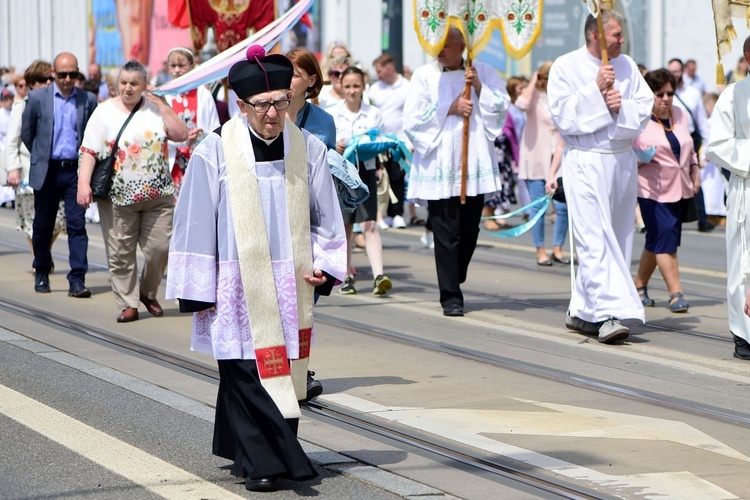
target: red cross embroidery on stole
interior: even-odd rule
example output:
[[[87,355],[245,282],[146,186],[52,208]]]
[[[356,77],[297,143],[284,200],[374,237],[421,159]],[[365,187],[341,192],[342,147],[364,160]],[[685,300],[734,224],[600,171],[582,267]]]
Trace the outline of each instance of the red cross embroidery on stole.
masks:
[[[259,374],[261,379],[289,375],[290,371],[285,345],[256,349],[256,362]]]
[[[299,359],[309,358],[310,353],[310,346],[311,342],[312,328],[308,328],[299,330]]]

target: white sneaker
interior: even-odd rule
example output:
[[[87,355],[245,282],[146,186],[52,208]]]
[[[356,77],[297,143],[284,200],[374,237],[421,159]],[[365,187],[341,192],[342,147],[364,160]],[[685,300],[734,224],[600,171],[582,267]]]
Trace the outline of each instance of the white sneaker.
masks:
[[[611,344],[622,340],[626,340],[629,336],[629,329],[618,320],[614,318],[605,321],[599,328],[598,337],[598,341],[602,343]]]
[[[393,217],[392,223],[391,227],[399,229],[406,228],[407,226],[405,219],[400,215],[397,215]]]
[[[387,230],[391,227],[383,220],[381,219],[377,221],[376,226],[377,224],[378,229],[383,230]]]
[[[434,249],[434,237],[432,232],[424,232],[420,238],[421,243],[423,244],[424,248],[433,249]]]

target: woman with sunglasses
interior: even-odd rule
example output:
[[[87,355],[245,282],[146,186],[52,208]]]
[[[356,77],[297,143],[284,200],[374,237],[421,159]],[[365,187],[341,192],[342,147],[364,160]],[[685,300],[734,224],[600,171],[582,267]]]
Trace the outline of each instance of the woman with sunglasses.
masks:
[[[8,173],[8,184],[15,189],[16,198],[16,219],[17,229],[25,234],[33,255],[32,237],[33,233],[33,222],[35,214],[34,203],[34,191],[29,185],[30,153],[21,140],[22,116],[28,100],[28,92],[22,100],[14,102],[11,112],[6,141],[6,157]],[[41,60],[36,60],[24,71],[23,80],[31,91],[47,87],[54,79],[51,73],[52,66],[48,62]],[[66,229],[64,206],[61,200],[57,214],[53,231],[52,244],[61,233],[65,233]]]
[[[345,94],[341,86],[341,79],[343,71],[349,67],[353,66],[353,61],[349,56],[343,55],[338,55],[331,59],[328,67],[327,74],[329,81],[323,85],[318,98],[318,103],[319,107],[326,111],[330,112],[344,101]]]
[[[365,246],[373,277],[373,294],[382,296],[392,288],[391,280],[383,274],[382,242],[377,225],[377,197],[373,195],[377,190],[376,160],[372,159],[358,163],[360,177],[369,189],[370,196],[356,208],[353,213],[343,212],[347,239],[347,275],[344,285],[340,291],[345,294],[356,294],[351,263],[351,252],[353,241],[353,223],[359,223],[365,237]],[[342,154],[351,141],[352,137],[363,134],[373,129],[382,129],[382,118],[379,109],[364,102],[362,98],[365,86],[365,75],[359,68],[349,67],[344,70],[341,76],[342,89],[346,99],[332,111],[336,127],[336,150]]]
[[[15,97],[15,101],[23,101],[28,96],[29,86],[25,78],[25,75],[21,74],[22,75],[16,75],[13,80],[13,84],[16,91]]]
[[[636,287],[644,307],[653,307],[656,303],[648,296],[647,285],[657,265],[669,290],[669,311],[676,313],[688,312],[689,305],[683,296],[679,275],[677,256],[677,248],[680,244],[682,223],[685,219],[693,197],[700,187],[700,172],[689,129],[687,115],[672,104],[676,86],[675,77],[667,69],[659,69],[645,74],[645,80],[654,93],[655,97],[651,119],[641,135],[632,142],[639,160],[638,177],[638,201],[646,229],[646,240],[635,282]]]
[[[165,96],[167,101],[178,116],[186,123],[188,130],[188,139],[183,142],[169,142],[169,160],[171,172],[177,194],[180,188],[184,174],[193,151],[206,135],[220,126],[218,112],[211,92],[204,85],[182,94]],[[167,59],[168,68],[172,79],[178,78],[195,68],[195,57],[193,51],[185,47],[175,47],[169,51]]]

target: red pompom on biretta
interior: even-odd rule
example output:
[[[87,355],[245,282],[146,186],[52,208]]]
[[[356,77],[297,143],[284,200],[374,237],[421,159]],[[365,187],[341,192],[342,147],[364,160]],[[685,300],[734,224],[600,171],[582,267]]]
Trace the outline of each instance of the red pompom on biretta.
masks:
[[[293,63],[283,55],[279,54],[266,55],[265,49],[259,45],[251,45],[245,52],[247,60],[239,62],[233,65],[228,74],[228,80],[231,87],[242,100],[254,95],[274,90],[286,90],[290,89],[293,72]]]
[[[246,56],[247,60],[251,61],[257,58],[259,59],[265,57],[266,53],[264,48],[259,45],[251,45],[246,52]]]

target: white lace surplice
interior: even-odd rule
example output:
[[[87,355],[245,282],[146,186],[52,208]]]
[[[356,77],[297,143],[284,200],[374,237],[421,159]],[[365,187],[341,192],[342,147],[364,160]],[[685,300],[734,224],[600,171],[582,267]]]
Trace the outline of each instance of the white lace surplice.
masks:
[[[238,260],[221,137],[212,132],[196,150],[191,159],[175,213],[174,230],[170,250],[167,290],[167,299],[179,298],[216,304],[216,311],[210,311],[202,318],[195,314],[191,347],[195,351],[213,354],[216,359],[255,359],[254,348]],[[293,360],[299,357],[297,298],[291,242],[290,222],[288,218],[283,160],[272,162],[262,162],[248,166],[258,180],[282,324],[288,356]],[[346,239],[337,197],[326,159],[326,149],[322,142],[303,131],[308,149],[311,231],[313,268],[324,270],[341,282],[346,275]],[[249,136],[244,150],[246,158],[254,158]],[[286,154],[290,140],[285,130],[284,137]]]

